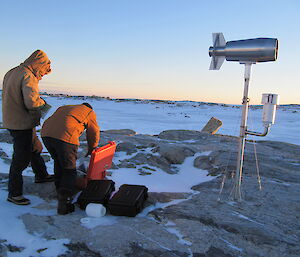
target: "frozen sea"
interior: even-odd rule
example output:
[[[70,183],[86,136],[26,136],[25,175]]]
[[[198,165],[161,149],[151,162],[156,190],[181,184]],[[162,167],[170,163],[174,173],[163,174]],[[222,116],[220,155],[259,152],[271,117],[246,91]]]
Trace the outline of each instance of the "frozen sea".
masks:
[[[241,106],[211,103],[183,101],[167,101],[149,100],[127,99],[119,99],[110,100],[98,97],[55,97],[46,95],[44,98],[52,107],[46,118],[54,112],[60,105],[77,104],[87,102],[92,105],[97,115],[97,119],[101,130],[116,129],[131,129],[136,131],[137,133],[154,135],[166,130],[176,129],[201,130],[212,116],[219,119],[224,123],[218,132],[219,134],[239,136],[241,117]],[[265,138],[250,136],[248,137],[255,140],[267,140],[280,141],[300,145],[300,139],[299,135],[300,129],[300,105],[282,105],[277,107],[275,124],[271,128],[270,132]],[[248,129],[252,131],[263,132],[264,128],[262,122],[262,106],[252,106],[249,111],[248,124]]]

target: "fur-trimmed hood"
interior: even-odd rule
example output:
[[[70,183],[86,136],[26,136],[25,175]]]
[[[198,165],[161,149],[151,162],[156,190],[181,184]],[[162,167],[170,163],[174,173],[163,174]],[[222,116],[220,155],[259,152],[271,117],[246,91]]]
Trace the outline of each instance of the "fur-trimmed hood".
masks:
[[[21,65],[26,66],[27,68],[31,70],[31,71],[36,77],[39,81],[45,74],[47,74],[51,72],[50,63],[51,63],[46,53],[41,50],[37,50],[31,54]]]

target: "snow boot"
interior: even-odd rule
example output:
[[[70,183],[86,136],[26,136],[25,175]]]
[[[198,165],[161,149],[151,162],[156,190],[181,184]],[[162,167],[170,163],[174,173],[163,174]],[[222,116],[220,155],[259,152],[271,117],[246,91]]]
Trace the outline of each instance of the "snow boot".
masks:
[[[66,214],[74,212],[75,208],[74,204],[72,204],[72,191],[68,189],[62,188],[58,190],[58,202],[57,213],[60,215],[66,215]]]

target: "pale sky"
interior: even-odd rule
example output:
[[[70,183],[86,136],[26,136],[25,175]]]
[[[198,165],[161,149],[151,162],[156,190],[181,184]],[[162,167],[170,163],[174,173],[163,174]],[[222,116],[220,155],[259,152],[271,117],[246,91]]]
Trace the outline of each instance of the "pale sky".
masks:
[[[225,62],[219,71],[208,70],[211,61],[207,51],[212,44],[212,32],[223,32],[227,41],[261,37],[279,38],[278,60],[274,62],[260,63],[252,66],[249,95],[251,104],[259,104],[263,93],[279,93],[281,104],[300,104],[299,60],[300,24],[300,0],[230,0],[226,1],[166,0],[151,0],[71,1],[42,1],[30,0],[24,1],[0,0],[0,83],[7,71],[23,62],[34,50],[40,49],[46,52],[51,60],[53,72],[43,78],[40,84],[40,91],[88,95],[108,96],[114,98],[131,98],[206,101],[240,105],[243,93],[243,84],[244,66],[234,62]]]

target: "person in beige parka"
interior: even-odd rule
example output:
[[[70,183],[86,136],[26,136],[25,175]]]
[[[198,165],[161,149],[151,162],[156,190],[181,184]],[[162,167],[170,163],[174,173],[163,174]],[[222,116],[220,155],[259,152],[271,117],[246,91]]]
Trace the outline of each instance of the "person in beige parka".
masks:
[[[27,205],[31,202],[23,196],[23,183],[22,172],[26,169],[30,162],[35,176],[35,183],[50,182],[54,180],[53,176],[48,174],[44,161],[40,154],[42,150],[42,145],[36,134],[35,127],[40,124],[41,112],[46,103],[40,96],[38,85],[43,76],[51,72],[50,61],[46,54],[40,50],[36,50],[23,63],[7,72],[3,79],[2,100],[2,107],[3,127],[8,130],[13,138],[13,154],[9,174],[8,191],[9,191],[7,200],[19,205]]]

